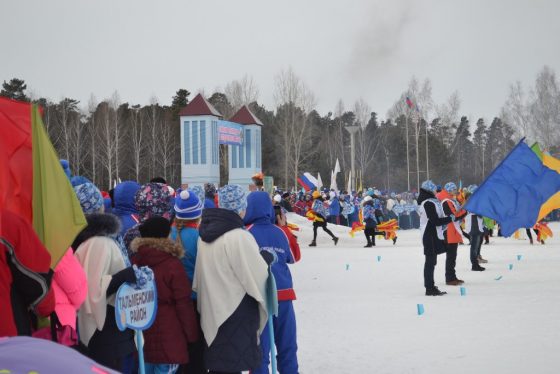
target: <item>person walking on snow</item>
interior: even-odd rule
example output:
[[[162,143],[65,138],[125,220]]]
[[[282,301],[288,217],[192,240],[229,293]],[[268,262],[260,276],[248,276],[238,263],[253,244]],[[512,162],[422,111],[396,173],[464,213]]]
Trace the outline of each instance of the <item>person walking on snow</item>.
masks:
[[[364,248],[372,247],[375,246],[375,235],[384,235],[384,232],[376,232],[377,223],[377,219],[375,213],[375,209],[373,203],[373,198],[369,195],[364,198],[363,203],[362,214],[365,227],[364,232],[367,242]]]
[[[424,284],[427,296],[440,296],[446,294],[446,292],[441,291],[435,286],[434,279],[434,271],[437,261],[437,255],[446,252],[444,240],[443,229],[444,226],[454,221],[454,214],[446,217],[442,205],[435,197],[436,185],[430,180],[426,180],[422,185],[418,199],[420,219],[420,230],[422,234],[422,241],[424,249],[425,260],[424,267]]]
[[[244,219],[248,231],[254,236],[261,252],[266,251],[273,252],[277,260],[272,265],[272,270],[278,290],[278,316],[273,318],[275,344],[277,348],[278,369],[280,373],[293,374],[298,374],[296,327],[295,314],[292,301],[296,299],[291,275],[288,265],[296,262],[299,258],[299,253],[293,253],[287,236],[281,228],[275,225],[275,215],[270,198],[266,192],[253,192],[248,196],[247,212]],[[260,374],[269,373],[268,368],[270,361],[270,341],[269,330],[265,329],[262,334],[260,340],[263,355],[263,359],[260,368],[253,370],[251,374]]]
[[[447,285],[459,285],[464,283],[464,281],[457,278],[455,269],[456,263],[458,244],[463,242],[462,240],[460,224],[463,217],[468,213],[462,209],[455,197],[457,193],[457,186],[452,182],[448,182],[444,187],[442,191],[437,194],[438,199],[441,201],[446,218],[454,215],[457,219],[453,222],[448,224],[444,233],[446,249],[446,267],[445,276]]]
[[[329,209],[325,205],[324,200],[319,191],[314,191],[312,195],[314,200],[312,210],[315,213],[316,217],[313,223],[313,240],[309,246],[314,247],[316,246],[317,230],[320,227],[328,234],[330,235],[335,245],[337,245],[339,238],[334,235],[327,227],[327,220],[326,218],[329,214]]]

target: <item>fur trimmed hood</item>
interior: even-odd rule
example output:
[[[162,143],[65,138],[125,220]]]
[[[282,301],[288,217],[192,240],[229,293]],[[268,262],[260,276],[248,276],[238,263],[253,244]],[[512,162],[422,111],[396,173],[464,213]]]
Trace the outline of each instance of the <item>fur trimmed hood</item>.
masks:
[[[143,238],[139,237],[134,239],[131,243],[130,248],[133,253],[139,253],[140,248],[144,247],[154,249],[158,251],[166,253],[178,258],[184,257],[184,250],[182,246],[168,238]]]
[[[86,214],[87,227],[82,230],[75,239],[71,246],[74,251],[84,242],[93,237],[99,236],[115,238],[118,234],[120,232],[121,226],[119,218],[111,214],[100,213]]]

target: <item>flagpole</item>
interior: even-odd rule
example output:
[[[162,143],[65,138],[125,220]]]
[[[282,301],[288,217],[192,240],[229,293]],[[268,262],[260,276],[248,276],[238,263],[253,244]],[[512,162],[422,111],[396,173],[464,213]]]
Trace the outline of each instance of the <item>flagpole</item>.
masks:
[[[427,178],[425,179],[429,180],[430,179],[429,172],[429,144],[428,129],[428,125],[427,120],[425,125],[426,139],[426,168]]]
[[[407,191],[410,191],[410,174],[409,155],[409,142],[408,123],[408,115],[406,115],[406,148],[407,168],[407,183],[408,187]]]

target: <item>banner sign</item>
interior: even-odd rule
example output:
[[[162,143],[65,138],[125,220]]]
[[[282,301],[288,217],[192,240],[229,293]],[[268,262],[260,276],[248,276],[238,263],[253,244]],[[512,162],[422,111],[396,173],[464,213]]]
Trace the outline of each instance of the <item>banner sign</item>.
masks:
[[[218,136],[219,144],[234,145],[243,145],[243,125],[236,123],[222,120],[218,122]]]
[[[117,290],[115,307],[117,326],[122,332],[127,328],[137,330],[144,330],[149,328],[154,322],[157,311],[157,293],[155,283],[152,277],[142,288],[138,288],[136,285],[125,283]]]

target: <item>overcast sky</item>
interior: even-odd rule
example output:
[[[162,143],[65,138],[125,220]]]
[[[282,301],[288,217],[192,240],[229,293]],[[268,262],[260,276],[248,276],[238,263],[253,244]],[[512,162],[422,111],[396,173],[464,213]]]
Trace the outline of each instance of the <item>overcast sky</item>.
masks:
[[[162,104],[169,104],[177,88],[186,88],[192,92],[203,89],[208,95],[247,73],[255,79],[260,91],[260,101],[270,108],[274,105],[273,95],[274,77],[280,70],[291,66],[316,94],[318,110],[323,114],[333,109],[341,97],[348,109],[361,96],[382,118],[414,74],[418,79],[431,78],[435,102],[443,102],[454,90],[458,90],[462,101],[461,115],[490,118],[497,115],[505,100],[510,83],[519,80],[526,86],[533,84],[538,71],[547,64],[560,74],[560,1],[528,0],[337,0],[209,0],[147,1],[141,0],[79,1],[75,0],[1,1],[0,82],[15,77],[24,78],[35,95],[58,100],[65,95],[86,102],[92,92],[99,100],[110,97],[116,89],[124,102],[146,104],[154,94]]]

